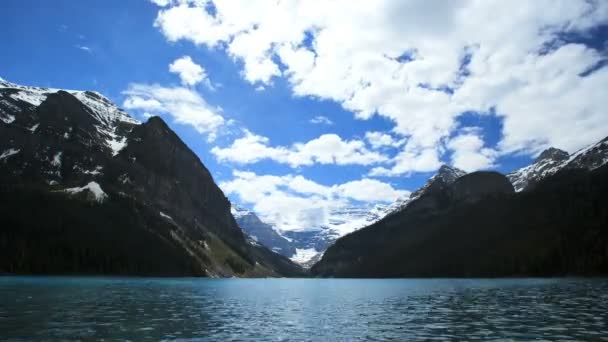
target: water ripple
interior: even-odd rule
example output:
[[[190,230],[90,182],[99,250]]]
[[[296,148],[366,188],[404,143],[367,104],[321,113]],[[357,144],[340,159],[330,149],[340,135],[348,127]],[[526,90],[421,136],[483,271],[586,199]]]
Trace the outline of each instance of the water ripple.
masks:
[[[608,279],[593,279],[415,280],[253,279],[164,279],[6,277],[0,279],[0,339],[11,341],[94,339],[118,340],[235,341],[359,341],[472,340],[485,341],[489,340],[608,341]]]

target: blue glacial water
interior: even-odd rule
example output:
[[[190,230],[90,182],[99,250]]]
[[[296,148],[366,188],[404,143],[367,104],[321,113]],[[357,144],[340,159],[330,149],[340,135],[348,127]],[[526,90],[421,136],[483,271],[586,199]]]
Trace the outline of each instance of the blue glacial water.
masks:
[[[608,279],[426,279],[373,280],[337,279],[167,279],[68,277],[0,277],[0,340],[103,340],[260,341],[347,341],[488,340],[608,341]]]

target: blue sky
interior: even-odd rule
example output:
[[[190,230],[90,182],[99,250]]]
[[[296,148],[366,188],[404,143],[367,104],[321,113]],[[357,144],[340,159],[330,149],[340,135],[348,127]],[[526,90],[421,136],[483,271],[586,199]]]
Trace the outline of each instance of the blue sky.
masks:
[[[528,164],[543,149],[552,145],[571,152],[608,135],[608,116],[605,112],[608,84],[607,60],[608,8],[606,1],[464,2],[449,4],[438,1],[303,2],[174,0],[134,1],[5,0],[1,2],[0,77],[15,83],[71,89],[97,89],[142,121],[149,115],[161,115],[178,134],[197,153],[230,198],[284,227],[299,229],[328,222],[332,209],[350,205],[372,205],[405,196],[425,182],[443,162],[468,170],[489,169],[508,172]]]

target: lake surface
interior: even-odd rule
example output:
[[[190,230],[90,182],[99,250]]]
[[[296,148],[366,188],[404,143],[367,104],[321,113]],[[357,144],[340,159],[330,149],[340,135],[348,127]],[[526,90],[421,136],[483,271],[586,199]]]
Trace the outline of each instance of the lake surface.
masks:
[[[409,341],[416,340],[561,340],[608,341],[608,279],[536,279],[468,280],[438,279],[420,280],[410,279],[388,280],[290,279],[189,279],[93,278],[65,277],[0,277],[0,340],[98,339],[115,340],[289,341],[294,340],[327,341],[385,340]]]

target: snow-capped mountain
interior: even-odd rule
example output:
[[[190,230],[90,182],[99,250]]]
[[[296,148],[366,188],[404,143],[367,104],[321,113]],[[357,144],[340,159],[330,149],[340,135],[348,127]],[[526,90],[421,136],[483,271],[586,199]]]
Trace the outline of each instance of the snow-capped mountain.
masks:
[[[296,250],[291,241],[279,234],[273,227],[273,226],[260,220],[255,213],[237,205],[232,204],[231,212],[240,228],[253,240],[282,255],[289,257],[296,255]]]
[[[443,164],[439,169],[436,174],[429,179],[426,184],[417,190],[412,193],[409,199],[410,201],[414,200],[418,198],[428,191],[433,185],[439,182],[443,183],[448,185],[453,183],[459,178],[465,175],[466,172],[457,168]]]
[[[517,192],[521,191],[533,186],[539,181],[558,172],[560,170],[566,168],[579,168],[593,170],[607,163],[608,161],[608,137],[597,143],[588,146],[570,155],[565,151],[554,148],[550,148],[542,152],[532,164],[508,174],[507,177],[512,183]]]
[[[0,120],[7,124],[13,123],[16,119],[14,112],[28,113],[24,115],[20,115],[18,124],[34,133],[40,126],[33,112],[38,107],[45,101],[50,94],[55,94],[59,92],[66,92],[74,96],[84,105],[95,122],[96,132],[102,140],[103,144],[111,151],[112,155],[116,155],[126,145],[126,134],[133,124],[139,126],[140,122],[118,107],[100,93],[92,91],[82,91],[24,86],[0,80],[0,89],[2,93],[0,100]],[[72,132],[68,130],[63,136],[68,140]]]
[[[443,165],[433,177],[422,187],[413,193],[411,197],[400,198],[389,205],[359,206],[353,206],[333,208],[329,213],[329,219],[326,225],[315,227],[300,231],[284,231],[270,224],[264,224],[265,229],[272,229],[281,236],[287,239],[294,252],[290,254],[284,254],[296,262],[308,267],[320,259],[323,254],[338,238],[362,228],[372,225],[388,215],[398,212],[403,209],[413,200],[421,196],[433,187],[452,184],[458,178],[467,173],[451,166]],[[261,221],[253,212],[234,205],[232,211],[242,229],[255,236],[260,235],[257,221]],[[259,242],[274,250],[279,251],[275,241],[271,242],[267,239],[258,238]],[[255,216],[256,220],[252,222],[247,222],[244,217]]]
[[[441,187],[453,184],[457,179],[467,174],[466,172],[457,168],[444,164],[438,169],[437,173],[430,178],[424,185],[415,191],[407,198],[399,199],[385,209],[382,216],[378,220],[388,215],[391,215],[404,209],[411,203],[429,191],[437,187]]]
[[[237,205],[233,205],[231,211],[239,226],[254,240],[278,253],[282,254],[301,264],[306,264],[313,260],[318,260],[324,251],[337,239],[346,234],[371,224],[382,218],[387,213],[387,209],[393,207],[376,205],[371,207],[355,206],[336,208],[330,211],[328,224],[299,231],[284,231],[270,223],[264,222],[253,212]]]
[[[0,261],[0,273],[8,270],[15,273],[89,273],[221,276],[268,276],[302,274],[301,268],[281,256],[248,241],[231,215],[229,202],[201,161],[158,116],[141,124],[99,93],[23,86],[0,81],[0,212],[0,241],[4,241]]]

